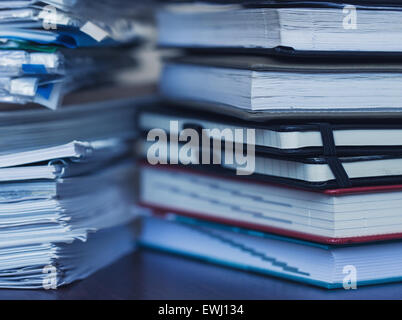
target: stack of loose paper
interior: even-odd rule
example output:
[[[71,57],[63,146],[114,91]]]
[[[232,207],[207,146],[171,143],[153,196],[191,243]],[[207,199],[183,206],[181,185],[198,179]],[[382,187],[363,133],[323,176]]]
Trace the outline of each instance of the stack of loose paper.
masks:
[[[0,1],[0,271],[0,287],[13,288],[54,288],[85,277],[132,250],[134,242],[133,235],[128,226],[135,216],[132,205],[134,194],[132,185],[135,168],[132,158],[133,142],[135,138],[135,114],[137,105],[148,101],[137,96],[150,92],[145,88],[134,88],[119,78],[121,72],[135,65],[130,50],[138,44],[140,38],[136,28],[136,5],[129,1],[34,1]]]
[[[130,57],[128,47],[137,43],[139,38],[132,16],[134,5],[129,6],[129,1],[119,1],[117,8],[116,1],[103,1],[91,6],[88,1],[0,1],[0,102],[24,104],[30,102],[37,103],[53,109],[59,106],[61,99],[64,94],[81,87],[110,82],[119,70],[132,66],[134,62]],[[118,47],[124,44],[124,48]]]
[[[135,129],[134,118],[136,106],[141,100],[137,98],[118,97],[114,99],[62,106],[59,110],[38,109],[1,112],[0,129],[2,137],[0,159],[0,257],[0,287],[17,288],[52,288],[85,277],[133,249],[133,234],[126,225],[134,219],[132,204],[134,196],[131,184],[135,169],[131,155]],[[81,92],[82,97],[92,95],[87,92]]]

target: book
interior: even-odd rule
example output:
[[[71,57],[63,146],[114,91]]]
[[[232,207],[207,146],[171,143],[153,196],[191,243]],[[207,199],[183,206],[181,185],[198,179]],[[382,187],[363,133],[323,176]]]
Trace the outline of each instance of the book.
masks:
[[[211,1],[209,3],[171,4],[160,10],[157,16],[157,20],[160,32],[158,40],[159,46],[185,48],[200,48],[253,51],[292,55],[306,53],[312,55],[331,53],[346,54],[381,53],[396,53],[401,52],[402,29],[399,22],[402,16],[401,2],[363,1],[334,2],[316,1],[247,1],[242,3],[238,1],[225,2]]]
[[[219,143],[208,147],[198,144],[191,145],[192,141],[186,142],[172,143],[145,141],[139,141],[140,159],[152,165],[180,165],[193,167],[208,172],[225,174],[232,177],[237,175],[248,176],[261,181],[300,187],[305,189],[322,190],[337,188],[399,184],[402,180],[402,172],[400,168],[402,161],[401,155],[391,155],[338,156],[335,154],[331,154],[313,157],[300,156],[292,157],[259,153],[247,146]]]
[[[402,189],[401,154],[398,139],[402,97],[397,83],[402,80],[401,39],[402,2],[398,0],[380,2],[375,0],[341,2],[274,0],[226,1],[213,0],[204,2],[168,3],[158,12],[159,47],[171,49],[172,55],[165,58],[159,84],[162,101],[153,107],[140,109],[137,122],[141,135],[139,142],[139,206],[143,216],[140,243],[143,247],[194,258],[206,262],[279,277],[328,288],[355,288],[362,285],[401,281],[402,275],[399,269],[402,246],[402,219],[400,212]]]
[[[280,119],[274,122],[253,121],[224,114],[218,114],[208,111],[195,110],[168,104],[162,106],[156,105],[149,105],[139,109],[137,120],[138,129],[145,139],[151,130],[157,128],[165,131],[167,135],[176,134],[176,128],[171,126],[173,122],[177,123],[177,128],[180,132],[186,129],[196,130],[200,135],[213,140],[221,141],[222,145],[226,141],[238,144],[246,144],[245,136],[248,128],[254,130],[255,142],[247,141],[248,145],[252,144],[257,152],[272,155],[280,155],[292,158],[300,156],[321,156],[332,152],[339,156],[364,155],[384,155],[399,154],[402,146],[402,126],[397,120],[387,119],[374,120],[366,119],[336,120],[324,121],[324,119],[303,121]],[[241,131],[243,135],[235,135],[236,131]],[[230,135],[224,135],[229,129]]]
[[[399,213],[401,194],[401,185],[396,185],[330,189],[323,191],[309,190],[269,183],[242,177],[228,177],[218,173],[212,174],[197,170],[172,166],[158,166],[142,165],[140,172],[140,190],[139,203],[143,206],[164,213],[175,213],[206,220],[221,222],[231,225],[304,239],[322,243],[332,243],[336,244],[365,242],[401,238],[402,232],[402,218]]]
[[[173,213],[163,218],[148,216],[143,218],[141,233],[139,237],[140,244],[145,247],[185,256],[205,262],[256,273],[278,277],[331,289],[339,288],[350,289],[366,285],[400,281],[402,277],[400,266],[402,245],[401,241],[393,241],[378,243],[349,246],[333,246],[281,237],[270,234],[238,228],[234,228],[219,224],[206,223],[198,220],[182,218]]]
[[[273,118],[277,116],[289,118],[334,117],[368,116],[374,117],[380,115],[400,115],[401,108],[400,103],[401,99],[397,84],[402,70],[400,64],[395,62],[370,63],[364,62],[338,62],[334,60],[315,62],[277,59],[269,57],[233,56],[216,56],[188,57],[166,61],[160,81],[160,92],[165,98],[175,102],[181,101],[181,105],[197,106],[191,102],[202,103],[205,109],[229,113],[236,108],[245,112],[264,113]]]

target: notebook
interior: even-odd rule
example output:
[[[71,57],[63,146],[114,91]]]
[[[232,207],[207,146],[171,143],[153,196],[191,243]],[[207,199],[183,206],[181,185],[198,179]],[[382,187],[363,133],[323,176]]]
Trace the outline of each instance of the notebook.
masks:
[[[224,2],[220,1],[208,1],[213,3],[174,4],[168,5],[157,14],[157,20],[159,28],[159,45],[168,47],[191,48],[199,48],[258,51],[263,53],[296,54],[336,53],[340,54],[383,53],[401,52],[402,29],[400,23],[402,15],[401,2],[365,1],[337,1],[333,2],[323,1],[242,1],[243,5],[237,1]]]
[[[265,113],[273,117],[322,117],[366,116],[371,114],[371,118],[386,113],[390,115],[400,115],[401,107],[401,96],[398,84],[402,76],[401,64],[394,62],[373,63],[359,62],[344,62],[340,63],[335,60],[317,62],[277,59],[269,57],[233,56],[205,56],[201,57],[187,57],[167,62],[164,67],[160,81],[160,91],[163,96],[172,101],[181,101],[183,105],[197,107],[191,102],[197,102],[203,104],[199,108],[217,111],[224,105],[225,109],[219,111],[228,113],[236,109],[251,113]]]
[[[394,241],[352,246],[331,246],[318,244],[237,228],[233,228],[218,224],[212,224],[190,219],[183,219],[172,214],[164,219],[153,217],[143,217],[140,244],[145,247],[160,250],[193,258],[206,262],[266,275],[284,278],[330,289],[341,288],[349,289],[372,284],[400,281],[402,279],[401,264],[402,242]]]
[[[304,189],[321,190],[365,186],[372,186],[392,184],[399,184],[402,180],[402,173],[401,169],[402,159],[401,155],[338,156],[335,154],[331,154],[314,157],[294,157],[271,155],[255,152],[250,146],[219,143],[205,147],[200,143],[192,146],[193,141],[174,143],[155,141],[138,141],[140,159],[152,165],[178,165],[193,167],[208,172],[224,174],[230,177],[238,175],[243,176],[249,176],[257,180],[299,187]]]
[[[138,128],[146,139],[150,131],[154,129],[163,129],[168,135],[182,133],[186,128],[195,130],[205,137],[220,141],[227,141],[238,144],[244,144],[247,140],[247,129],[255,129],[255,140],[254,144],[256,151],[266,154],[293,156],[314,156],[328,154],[330,149],[338,155],[399,154],[402,146],[402,125],[392,119],[380,120],[357,119],[348,121],[310,121],[285,120],[270,122],[249,121],[221,114],[197,110],[188,110],[188,108],[179,108],[173,105],[153,106],[148,105],[140,110],[137,119]],[[235,131],[240,131],[244,134],[238,136]],[[230,134],[226,135],[228,129]]]
[[[212,174],[187,168],[177,168],[173,166],[158,166],[142,165],[140,172],[140,205],[165,213],[177,213],[206,220],[210,220],[255,230],[259,230],[324,243],[342,244],[401,238],[402,232],[402,219],[400,212],[402,194],[400,185],[363,187],[314,191],[253,180],[242,177],[228,177],[221,174]]]

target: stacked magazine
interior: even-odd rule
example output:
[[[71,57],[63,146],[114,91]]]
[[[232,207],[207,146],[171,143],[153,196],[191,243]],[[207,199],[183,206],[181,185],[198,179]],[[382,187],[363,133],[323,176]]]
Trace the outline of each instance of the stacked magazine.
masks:
[[[282,277],[330,288],[355,288],[360,285],[402,280],[402,240],[402,98],[399,84],[402,74],[402,2],[350,1],[346,2],[258,1],[170,4],[159,11],[159,45],[183,50],[183,54],[165,59],[160,82],[160,91],[165,100],[163,104],[142,110],[137,123],[143,134],[140,203],[146,209],[141,240],[143,245],[224,265]]]
[[[0,1],[0,205],[0,288],[38,288],[53,289],[89,275],[132,250],[134,241],[129,224],[133,219],[133,186],[135,167],[132,158],[136,107],[149,99],[140,97],[149,91],[113,79],[122,71],[134,65],[130,49],[139,43],[133,11],[136,7],[129,1],[99,1],[96,5],[91,1]]]

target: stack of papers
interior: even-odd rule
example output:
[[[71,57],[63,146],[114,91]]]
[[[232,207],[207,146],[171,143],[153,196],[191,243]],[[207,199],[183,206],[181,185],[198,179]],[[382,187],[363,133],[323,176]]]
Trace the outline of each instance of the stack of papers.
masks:
[[[121,73],[136,66],[132,51],[144,40],[136,27],[137,6],[130,1],[47,0],[43,1],[30,0],[12,1],[0,0],[0,258],[0,288],[33,288],[52,289],[86,277],[131,251],[135,242],[130,225],[136,215],[133,206],[135,194],[133,185],[136,169],[133,159],[133,148],[136,135],[136,110],[139,105],[148,103],[151,98],[145,97],[151,90],[130,84],[121,77]]]
[[[64,94],[85,86],[110,82],[119,70],[132,66],[134,62],[130,57],[128,48],[116,48],[120,45],[130,45],[138,42],[139,37],[135,30],[135,23],[132,17],[133,9],[122,10],[129,5],[127,1],[121,2],[117,10],[115,1],[103,1],[94,8],[86,1],[0,1],[0,102],[23,104],[30,103],[36,103],[54,109],[58,107]]]
[[[76,240],[72,239],[66,242],[48,242],[38,239],[37,243],[0,248],[0,253],[3,259],[0,268],[0,287],[4,288],[23,289],[55,289],[61,285],[70,283],[77,280],[82,279],[126,254],[132,251],[134,238],[130,228],[123,226],[108,229],[95,233],[91,233],[88,238]],[[30,237],[36,237],[36,233],[31,233]]]
[[[402,9],[400,2],[350,1],[344,4],[339,1],[246,1],[168,4],[158,14],[160,46],[187,50],[165,60],[159,87],[164,101],[151,108],[142,109],[136,120],[142,137],[140,148],[140,207],[144,209],[142,245],[219,264],[314,284],[328,288],[355,288],[361,285],[402,280],[399,264],[402,258],[402,146],[401,93],[399,86],[402,75],[401,19]]]
[[[1,143],[0,162],[0,255],[4,257],[0,265],[0,287],[13,288],[39,288],[52,289],[85,277],[134,249],[134,234],[129,226],[135,217],[133,209],[135,166],[132,158],[133,144],[136,136],[135,119],[136,110],[139,105],[149,103],[149,98],[135,97],[135,88],[127,89],[115,87],[109,92],[105,89],[82,91],[76,96],[68,96],[64,105],[56,110],[32,108],[24,110],[0,111],[0,130],[4,139]]]

